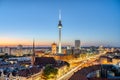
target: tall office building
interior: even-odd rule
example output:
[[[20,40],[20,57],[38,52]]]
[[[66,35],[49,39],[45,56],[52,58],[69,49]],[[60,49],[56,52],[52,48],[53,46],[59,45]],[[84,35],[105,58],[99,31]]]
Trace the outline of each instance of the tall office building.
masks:
[[[61,12],[59,10],[59,22],[58,26],[59,32],[59,46],[58,53],[61,54],[62,53],[61,42],[61,32],[62,28],[61,17]]]
[[[75,40],[75,49],[80,49],[80,40]]]
[[[57,52],[57,47],[56,43],[53,43],[52,46],[52,54],[56,54]]]

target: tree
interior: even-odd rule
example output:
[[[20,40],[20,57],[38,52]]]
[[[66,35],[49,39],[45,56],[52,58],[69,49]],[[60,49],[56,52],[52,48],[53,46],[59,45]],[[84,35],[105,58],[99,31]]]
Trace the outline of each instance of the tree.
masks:
[[[54,75],[57,75],[58,71],[58,69],[49,64],[47,65],[46,65],[44,70],[43,71],[43,75],[45,79],[55,78],[56,76]]]

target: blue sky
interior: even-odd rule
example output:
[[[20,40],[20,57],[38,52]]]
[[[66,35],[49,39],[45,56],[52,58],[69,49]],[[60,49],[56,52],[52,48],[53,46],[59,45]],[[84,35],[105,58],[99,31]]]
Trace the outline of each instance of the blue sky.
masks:
[[[118,0],[0,0],[0,41],[1,39],[0,45],[7,45],[28,44],[32,44],[32,41],[34,37],[37,45],[51,45],[52,42],[58,42],[58,27],[57,29],[58,21],[58,17],[59,9],[61,9],[62,13],[62,22],[63,26],[62,31],[62,43],[63,45],[67,45],[69,44],[74,45],[74,40],[78,39],[81,40],[82,46],[93,46],[91,45],[97,46],[101,45],[108,46],[119,46],[120,48],[120,36],[119,38],[120,30],[120,1]]]

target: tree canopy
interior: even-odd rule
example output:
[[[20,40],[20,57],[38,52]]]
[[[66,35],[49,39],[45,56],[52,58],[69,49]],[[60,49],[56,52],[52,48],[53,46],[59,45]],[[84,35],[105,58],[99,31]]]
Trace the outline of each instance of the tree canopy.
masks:
[[[55,74],[56,76],[58,72],[58,69],[49,64],[47,65],[46,65],[44,70],[43,71],[43,75],[46,79],[55,78]]]

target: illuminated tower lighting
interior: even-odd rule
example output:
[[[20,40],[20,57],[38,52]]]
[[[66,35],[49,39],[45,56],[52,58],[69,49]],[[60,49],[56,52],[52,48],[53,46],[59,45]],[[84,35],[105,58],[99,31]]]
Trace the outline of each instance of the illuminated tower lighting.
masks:
[[[61,18],[61,11],[59,11],[59,22],[58,26],[59,32],[59,48],[58,53],[61,53],[62,52],[61,45],[61,31],[62,27]]]

